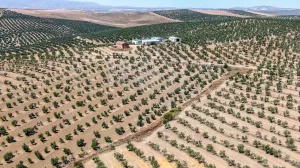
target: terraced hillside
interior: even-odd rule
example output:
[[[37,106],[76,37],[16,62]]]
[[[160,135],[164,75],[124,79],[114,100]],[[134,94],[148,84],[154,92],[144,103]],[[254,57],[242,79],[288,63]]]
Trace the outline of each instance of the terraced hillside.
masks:
[[[201,21],[210,21],[225,20],[232,19],[232,17],[228,16],[222,16],[206,14],[190,10],[184,9],[180,10],[173,10],[155,11],[154,13],[168,18],[178,20],[191,22],[190,21],[196,22]]]
[[[51,39],[58,37],[62,37],[78,35],[92,32],[106,30],[111,29],[114,27],[104,26],[87,22],[73,21],[68,20],[50,19],[44,19],[36,17],[21,14],[7,10],[3,10],[3,14],[0,20],[0,48],[4,49],[21,46],[25,46],[31,44],[42,42],[45,42]]]

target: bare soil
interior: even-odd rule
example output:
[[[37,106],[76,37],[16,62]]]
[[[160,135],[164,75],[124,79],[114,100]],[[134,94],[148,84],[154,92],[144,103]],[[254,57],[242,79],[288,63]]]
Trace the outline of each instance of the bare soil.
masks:
[[[92,158],[98,155],[103,161],[107,160],[103,158],[112,159],[113,157],[113,152],[120,151],[127,151],[125,144],[129,141],[134,141],[139,148],[145,150],[147,147],[146,142],[157,140],[156,143],[162,143],[158,138],[158,141],[156,135],[159,130],[164,130],[163,125],[163,118],[160,118],[159,120],[145,128],[144,128],[139,132],[135,134],[129,136],[123,139],[120,139],[112,145],[117,148],[111,148],[111,146],[107,146],[106,149],[102,150],[91,155],[90,156],[79,161],[83,162],[86,166],[91,167],[95,167],[92,162]],[[230,77],[234,75],[239,72],[243,74],[247,73],[251,69],[245,68],[234,68],[233,71],[227,74],[216,80],[211,84],[204,89],[194,98],[184,103],[180,107],[183,109],[188,108],[192,103],[205,96],[211,93],[217,89]],[[168,150],[172,150],[172,154],[173,153],[178,157],[188,162],[189,167],[202,167],[194,159],[184,156],[187,155],[177,150],[172,149],[173,148],[168,148]],[[148,155],[154,153],[156,158],[160,158],[166,159],[162,156],[148,147],[148,151],[144,153]],[[166,161],[164,162],[158,162],[165,167],[169,167],[170,163]],[[113,167],[120,167],[122,166],[117,166],[110,163],[106,162],[106,165]],[[208,158],[208,160],[213,160],[217,158]],[[128,154],[124,155],[128,157]],[[107,155],[111,155],[108,158]],[[210,157],[207,154],[206,157]],[[134,163],[133,161],[129,163]],[[166,144],[161,145],[165,146]],[[221,166],[222,164],[218,165]],[[72,167],[72,165],[69,166]]]
[[[92,22],[93,23],[105,25],[119,27],[134,27],[136,26],[147,25],[165,23],[174,22],[178,22],[177,20],[173,20],[153,13],[151,12],[130,12],[108,13],[101,13],[84,11],[70,10],[34,10],[16,9],[12,9],[12,11],[28,15],[46,18],[51,18],[64,19],[84,21]]]
[[[195,10],[196,12],[200,12],[206,14],[214,15],[229,16],[244,18],[247,18],[247,16],[240,15],[232,13],[227,11],[221,10]]]

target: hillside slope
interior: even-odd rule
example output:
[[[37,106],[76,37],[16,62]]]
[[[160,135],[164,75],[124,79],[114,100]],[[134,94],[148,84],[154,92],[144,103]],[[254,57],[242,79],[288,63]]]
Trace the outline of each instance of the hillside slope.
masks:
[[[262,15],[254,13],[241,10],[226,10],[231,13],[240,15],[250,17],[261,17]]]
[[[181,9],[179,10],[170,10],[158,11],[154,11],[154,13],[172,19],[184,21],[191,21],[195,22],[202,21],[208,21],[225,20],[231,19],[234,17],[226,16],[222,16],[207,14],[194,11],[185,9]]]
[[[131,27],[145,25],[158,24],[163,23],[176,22],[176,20],[171,19],[161,16],[158,15],[151,12],[127,12],[105,13],[100,13],[84,11],[72,10],[30,10],[14,9],[13,11],[21,13],[28,15],[46,18],[51,18],[66,19],[73,20],[86,21],[98,24],[113,26],[120,27]]]
[[[245,16],[237,14],[232,13],[225,10],[194,10],[194,11],[206,14],[213,15],[226,16],[237,17],[241,18],[245,18],[248,16]]]
[[[83,167],[94,168],[98,167],[119,168],[127,167],[158,168],[178,167],[187,168],[241,167],[245,168],[282,167],[300,167],[300,130],[299,82],[300,70],[300,30],[299,21],[294,20],[250,17],[224,20],[216,20],[212,16],[205,21],[197,21],[197,17],[203,14],[196,12],[181,12],[176,17],[188,21],[134,27],[121,29],[86,22],[39,18],[8,11],[4,11],[4,16],[0,19],[2,39],[6,40],[11,33],[20,40],[19,36],[28,32],[34,32],[32,36],[24,36],[22,45],[26,50],[14,48],[15,43],[2,43],[9,44],[10,51],[0,50],[0,167],[21,168]],[[130,49],[117,49],[109,45],[115,42],[155,36],[167,37],[173,35],[180,36],[182,43],[165,42],[158,45],[148,46],[130,45]],[[45,38],[37,33],[49,33]],[[83,38],[73,38],[79,35]]]
[[[23,46],[40,42],[46,42],[47,40],[59,37],[71,36],[105,30],[111,29],[114,27],[100,25],[87,22],[75,21],[55,19],[47,19],[36,17],[26,15],[7,10],[3,10],[3,15],[0,19],[0,48],[9,48],[14,47]]]

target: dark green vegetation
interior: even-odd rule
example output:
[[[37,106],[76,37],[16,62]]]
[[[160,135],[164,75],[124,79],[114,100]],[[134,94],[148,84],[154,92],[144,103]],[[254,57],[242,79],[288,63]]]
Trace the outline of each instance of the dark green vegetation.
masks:
[[[179,109],[172,109],[170,110],[166,113],[164,115],[164,123],[168,122],[175,119],[176,115],[178,115],[180,111]]]
[[[113,27],[100,25],[87,22],[56,19],[49,19],[30,16],[21,14],[7,10],[3,10],[2,18],[0,16],[0,49],[9,49],[15,47],[24,46],[37,43],[49,41],[51,39],[66,37],[99,31],[113,29]]]
[[[120,40],[127,40],[129,41],[135,38],[144,38],[154,36],[161,36],[166,37],[174,35],[181,37],[183,42],[192,46],[215,42],[225,42],[236,41],[242,39],[248,39],[255,38],[260,41],[268,36],[273,35],[283,36],[290,32],[299,32],[300,27],[300,22],[296,20],[289,20],[265,18],[252,18],[244,19],[236,18],[238,19],[224,21],[202,22],[191,22],[171,23],[136,27],[130,28],[101,31],[87,34],[82,36],[87,38],[100,41],[104,43],[114,43]],[[18,51],[17,55],[24,54],[24,50],[30,53],[48,48],[55,47],[55,45],[67,44],[72,45],[78,43],[78,40],[74,39],[72,35],[60,38],[53,38],[50,40],[44,41],[33,45],[16,48],[11,48],[10,52]],[[292,42],[296,45],[300,45],[293,40]],[[105,28],[109,28],[104,26]]]
[[[1,32],[0,39],[2,42],[0,48],[7,49],[9,53],[17,52],[17,55],[24,54],[24,51],[30,53],[64,44],[75,45],[79,42],[73,37],[80,35],[87,38],[100,41],[104,43],[114,43],[120,40],[131,40],[135,38],[144,38],[154,36],[160,36],[167,37],[173,35],[181,37],[184,43],[191,45],[200,45],[212,42],[223,42],[236,41],[242,39],[256,38],[260,40],[267,36],[274,35],[283,35],[292,31],[299,32],[299,22],[294,19],[286,19],[258,18],[244,19],[232,17],[222,20],[223,16],[208,15],[188,10],[172,10],[163,12],[157,11],[156,13],[163,15],[169,15],[170,18],[178,19],[192,22],[171,23],[120,29],[94,24],[87,22],[73,21],[54,19],[45,19],[29,16],[8,11],[4,11],[4,15],[0,20],[2,22],[9,23],[2,27],[3,31]],[[208,22],[195,22],[205,19],[211,20]],[[244,14],[249,13],[243,11]]]
[[[300,20],[300,15],[280,15],[282,16],[277,16],[274,18],[282,19],[295,20]]]
[[[184,9],[180,10],[173,10],[157,11],[153,12],[155,13],[168,18],[177,20],[190,22],[190,21],[194,22],[201,21],[211,21],[222,20],[226,20],[234,18],[234,17],[225,16],[211,15],[198,12],[190,10]]]
[[[261,17],[261,15],[249,12],[241,10],[227,10],[228,12],[240,15],[254,17]]]
[[[155,36],[159,35],[166,37],[173,35],[180,36],[183,40],[183,42],[193,46],[196,45],[200,45],[212,42],[225,42],[236,41],[242,39],[246,40],[254,37],[258,40],[262,40],[266,37],[272,35],[285,35],[289,32],[293,31],[297,32],[300,28],[300,22],[293,20],[260,19],[253,18],[251,19],[240,19],[227,21],[203,22],[193,22],[173,23],[156,25],[146,26],[137,27],[111,31],[90,34],[86,37],[93,39],[98,39],[105,43],[110,43],[115,42],[119,40],[130,40],[134,38],[139,38]]]

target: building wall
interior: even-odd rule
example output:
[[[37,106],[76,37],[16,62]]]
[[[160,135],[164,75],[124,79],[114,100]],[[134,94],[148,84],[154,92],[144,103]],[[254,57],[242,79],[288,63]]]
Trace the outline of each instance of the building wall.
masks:
[[[153,40],[154,41],[143,41],[142,44],[144,45],[148,45],[159,44],[161,42],[157,41]]]
[[[164,38],[160,37],[153,37],[150,39],[159,40],[160,42],[164,41]]]
[[[129,44],[125,43],[123,44],[119,44],[115,45],[118,46],[116,47],[122,49],[129,48]]]
[[[122,45],[123,49],[125,48],[129,48],[129,44],[127,43],[126,43]]]

